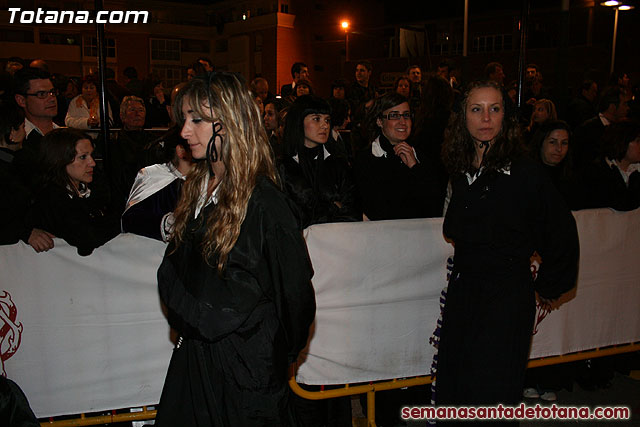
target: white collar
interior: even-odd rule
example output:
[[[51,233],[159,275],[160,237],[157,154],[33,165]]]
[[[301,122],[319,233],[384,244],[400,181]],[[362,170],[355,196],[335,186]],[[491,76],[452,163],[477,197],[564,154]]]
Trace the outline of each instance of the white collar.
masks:
[[[202,181],[200,191],[200,195],[196,205],[196,208],[194,218],[198,217],[202,209],[207,206],[211,203],[218,204],[218,197],[217,195],[219,191],[221,182],[218,184],[208,199],[206,198],[208,183],[208,178],[204,178]]]
[[[334,141],[335,139],[337,142],[340,137],[340,133],[334,128],[332,128],[331,131],[332,137],[333,135]]]
[[[387,153],[386,152],[381,146],[379,140],[379,135],[372,143],[372,154],[376,157],[387,157]]]
[[[380,136],[378,136],[372,143],[372,154],[376,157],[387,157],[387,153],[384,149],[383,150],[379,141]],[[411,147],[412,149],[417,162],[420,163],[420,161],[418,157],[414,147]]]
[[[482,166],[476,173],[472,175],[468,172],[465,173],[466,177],[470,186],[480,175],[482,175],[485,170],[485,166]],[[506,175],[510,175],[510,169],[511,165],[510,163],[505,166],[505,167],[497,171],[501,173],[502,173]]]
[[[32,122],[26,118],[25,117],[25,122],[24,126],[25,130],[25,135],[28,136],[31,132],[32,130],[36,130],[40,135],[44,136],[43,132]],[[53,129],[59,128],[59,126],[53,122],[52,121],[53,127]]]
[[[630,164],[626,172],[621,169],[617,160],[612,160],[608,158],[604,158],[609,167],[615,166],[620,173],[626,185],[628,186],[629,180],[630,175],[635,172],[640,172],[640,163],[636,163]]]
[[[327,159],[330,155],[330,154],[323,143],[322,149],[323,147],[323,160]],[[299,159],[298,154],[297,154],[293,156],[293,159],[298,163],[299,163]],[[317,157],[317,155],[315,159],[314,157],[314,161]]]
[[[598,115],[602,123],[605,127],[610,125],[611,122],[601,113],[598,114],[600,115]]]

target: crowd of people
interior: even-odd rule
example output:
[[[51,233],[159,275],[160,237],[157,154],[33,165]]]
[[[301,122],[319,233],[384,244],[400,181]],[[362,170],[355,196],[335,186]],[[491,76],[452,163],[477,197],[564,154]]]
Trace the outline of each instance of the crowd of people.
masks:
[[[103,147],[96,141],[101,119],[96,75],[69,78],[50,72],[42,59],[25,64],[13,58],[0,106],[0,168],[3,200],[10,209],[2,209],[0,244],[26,243],[39,253],[53,248],[55,237],[64,239],[84,257],[122,232],[130,232],[170,243],[158,275],[160,294],[179,337],[161,400],[157,425],[173,425],[187,419],[198,425],[246,425],[248,414],[273,425],[352,425],[348,401],[289,403],[285,369],[304,345],[315,308],[310,282],[312,273],[299,230],[318,223],[444,217],[444,233],[455,245],[455,263],[444,313],[438,365],[437,402],[443,404],[515,403],[521,398],[537,291],[539,303],[549,305],[575,284],[578,258],[577,232],[570,210],[605,207],[626,211],[640,207],[640,129],[637,100],[626,73],[615,76],[600,93],[597,82],[586,78],[564,112],[559,112],[536,64],[527,65],[523,102],[518,109],[513,84],[506,84],[502,65],[492,61],[467,86],[458,81],[444,62],[430,74],[411,64],[386,93],[374,86],[370,61],[357,62],[353,82],[335,79],[328,100],[317,96],[307,64],[296,62],[291,68],[292,81],[274,95],[263,77],[247,81],[238,75],[216,71],[205,57],[188,68],[186,81],[167,92],[160,80],[139,81],[133,67],[125,69],[126,84],[120,85],[110,69],[105,76],[109,122],[120,129]],[[529,258],[536,253],[544,260],[535,284],[529,272]],[[160,136],[147,132],[150,127],[169,128]],[[258,405],[247,403],[248,383]],[[395,422],[392,418],[379,418],[381,426]],[[503,323],[501,328],[486,329],[486,325]],[[469,358],[483,361],[469,366]]]

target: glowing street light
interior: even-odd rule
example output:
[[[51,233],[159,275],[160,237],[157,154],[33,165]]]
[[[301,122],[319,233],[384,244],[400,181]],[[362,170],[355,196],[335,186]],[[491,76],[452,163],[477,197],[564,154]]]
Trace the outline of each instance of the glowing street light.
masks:
[[[633,6],[622,4],[622,2],[617,0],[609,0],[601,3],[602,7],[603,6],[613,7],[615,9],[614,26],[613,33],[612,50],[610,70],[610,74],[613,74],[614,70],[616,45],[617,35],[618,19],[620,10],[624,11],[633,9]]]
[[[347,20],[342,20],[340,24],[341,28],[345,31],[345,62],[349,62],[349,45],[348,41],[350,22]]]

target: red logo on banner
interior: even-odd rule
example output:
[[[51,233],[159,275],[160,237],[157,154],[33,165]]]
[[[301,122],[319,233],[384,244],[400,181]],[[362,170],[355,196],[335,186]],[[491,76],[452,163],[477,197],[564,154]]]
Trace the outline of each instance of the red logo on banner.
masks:
[[[22,324],[16,321],[17,313],[17,309],[9,293],[5,290],[0,295],[0,361],[1,375],[6,377],[4,362],[16,353],[20,345],[23,328]]]

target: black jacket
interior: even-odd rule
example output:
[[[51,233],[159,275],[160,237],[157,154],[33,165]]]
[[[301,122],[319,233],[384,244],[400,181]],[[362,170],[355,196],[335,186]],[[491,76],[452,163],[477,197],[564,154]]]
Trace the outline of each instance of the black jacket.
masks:
[[[442,216],[442,187],[439,181],[437,167],[427,158],[423,158],[418,154],[419,163],[410,169],[393,151],[377,158],[372,151],[371,145],[357,154],[354,166],[357,187],[363,212],[371,220],[380,220],[437,217]]]
[[[618,168],[614,165],[609,165],[605,159],[585,170],[585,179],[587,190],[587,199],[585,205],[586,208],[603,208],[608,207],[620,211],[629,211],[640,207],[640,172],[637,171],[630,174],[628,186],[624,181]]]
[[[333,155],[327,156],[322,149],[323,158],[315,161],[312,166],[313,171],[291,157],[285,157],[280,166],[280,173],[285,191],[299,208],[302,214],[302,221],[305,228],[311,224],[351,221],[358,221],[361,217],[356,207],[355,190],[346,159]]]
[[[84,256],[90,255],[94,249],[104,244],[120,233],[120,219],[118,214],[111,213],[106,207],[108,204],[106,199],[101,198],[99,194],[92,193],[89,197],[84,198],[73,195],[66,189],[54,184],[48,184],[36,195],[34,204],[30,209],[27,220],[31,228],[38,228],[50,232],[55,236],[63,239],[69,244],[77,248],[79,255]]]

